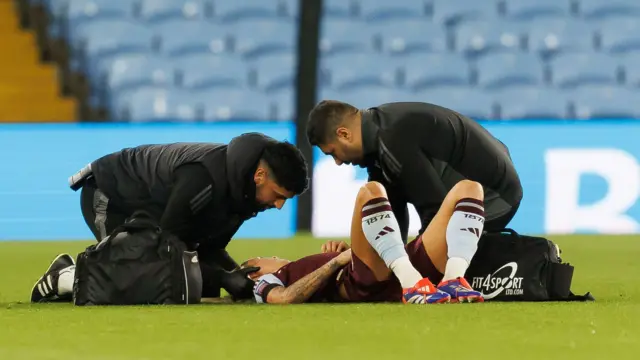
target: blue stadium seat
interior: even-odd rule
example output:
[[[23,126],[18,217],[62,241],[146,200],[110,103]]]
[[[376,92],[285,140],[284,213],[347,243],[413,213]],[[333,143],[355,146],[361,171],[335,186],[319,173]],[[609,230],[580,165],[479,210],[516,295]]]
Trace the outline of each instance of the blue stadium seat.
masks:
[[[375,50],[373,39],[373,35],[376,31],[376,27],[370,24],[358,20],[341,18],[328,18],[322,21],[319,47],[324,57],[343,52],[370,52]]]
[[[506,54],[491,54],[479,59],[477,63],[478,85],[488,89],[498,89],[521,86],[536,86],[543,85],[545,81],[543,65],[535,55],[521,53],[513,54],[504,53]]]
[[[218,87],[192,93],[193,98],[204,104],[204,117],[205,121],[230,121],[234,120],[243,121],[266,121],[275,120],[272,116],[276,116],[274,104],[265,93],[257,91],[253,91],[242,88],[232,87]]]
[[[282,54],[275,54],[272,56],[266,56],[251,62],[248,66],[250,74],[250,85],[256,86],[263,91],[270,93],[278,92],[284,89],[295,87],[296,63],[296,56],[292,53],[284,53]]]
[[[233,41],[231,46],[232,50],[249,58],[256,57],[277,52],[294,52],[297,43],[296,26],[296,21],[289,19],[257,19],[257,20],[237,22],[233,24],[230,30]]]
[[[419,93],[424,102],[432,103],[455,111],[459,113],[474,119],[491,119],[495,118],[495,104],[491,96],[485,90],[471,88],[451,87],[443,87],[426,90]]]
[[[296,112],[295,111],[295,91],[294,87],[289,87],[287,88],[283,88],[275,93],[267,93],[267,95],[272,107],[271,109],[272,113],[269,120],[284,121],[295,121]]]
[[[49,26],[49,35],[53,38],[68,39],[70,30],[83,23],[99,20],[118,19],[127,19],[133,17],[133,12],[134,4],[127,2],[115,2],[111,0],[49,0],[50,11],[52,20]]]
[[[568,93],[558,89],[539,88],[509,89],[491,94],[499,106],[500,111],[499,118],[504,119],[565,119],[568,115]]]
[[[385,103],[411,101],[416,98],[416,95],[411,93],[400,90],[382,86],[368,86],[344,90],[340,90],[325,88],[320,88],[319,99],[332,100],[337,100],[345,102],[359,108],[368,108],[378,106]]]
[[[367,21],[373,21],[384,20],[394,18],[408,19],[411,18],[425,18],[431,15],[432,9],[431,0],[396,0],[392,1],[386,0],[359,0],[360,15]]]
[[[140,17],[149,25],[162,22],[173,19],[193,19],[200,18],[204,10],[202,7],[202,2],[198,0],[142,0],[140,4]]]
[[[213,87],[245,86],[247,83],[248,70],[246,64],[238,57],[226,55],[200,54],[193,54],[195,55],[186,56],[173,59],[172,63],[177,71],[177,80],[180,85],[188,89],[205,89]]]
[[[141,87],[168,86],[173,82],[174,70],[174,66],[168,59],[159,56],[157,57],[136,54],[132,56],[122,56],[114,59],[109,68],[104,69],[104,73],[102,85],[106,91],[112,95],[124,91]]]
[[[134,7],[132,3],[119,1],[107,0],[74,0],[66,2],[68,7],[66,13],[69,22],[72,27],[81,22],[102,19],[119,19],[132,17]],[[57,1],[58,4],[62,3],[61,1]],[[59,11],[64,11],[63,8]]]
[[[622,16],[633,16],[640,17],[640,3],[636,0],[579,0],[577,3],[580,15],[591,20],[597,20],[611,17]]]
[[[540,19],[531,23],[531,28],[528,40],[529,49],[538,52],[544,56],[548,57],[566,52],[588,52],[593,51],[594,45],[595,25],[587,21],[566,19],[553,19]]]
[[[244,0],[240,1],[220,0],[211,0],[213,11],[213,16],[220,21],[227,22],[243,21],[248,19],[273,18],[287,18],[291,19],[297,17],[298,8],[296,1],[271,0]]]
[[[454,26],[466,21],[475,20],[492,20],[496,18],[498,13],[497,1],[493,0],[485,0],[481,1],[475,0],[433,0],[433,19],[436,23],[448,26]]]
[[[516,20],[529,20],[541,18],[568,18],[571,14],[572,0],[505,0],[506,9],[505,10],[507,17]]]
[[[323,19],[332,18],[334,17],[343,18],[355,17],[359,15],[360,12],[359,3],[357,0],[323,0],[322,5],[323,5],[322,12]]]
[[[197,21],[177,20],[172,20],[152,28],[162,53],[171,56],[185,56],[190,54],[207,53],[219,54],[227,51],[230,31],[229,27],[217,24]]]
[[[551,72],[554,84],[559,87],[570,88],[593,85],[610,85],[615,84],[620,81],[622,72],[617,59],[609,55],[600,53],[568,53],[559,55],[551,61]]]
[[[576,117],[581,119],[600,118],[636,118],[640,117],[640,93],[637,89],[633,89],[617,87],[586,87],[571,93],[571,97],[575,107],[575,113]]]
[[[640,17],[634,18],[627,18],[621,17],[619,18],[611,17],[600,22],[601,28],[600,34],[601,40],[601,45],[604,50],[611,53],[622,53],[640,51]]]
[[[624,57],[619,57],[620,63],[624,69],[626,83],[634,87],[640,87],[640,52],[626,54]]]
[[[425,88],[444,86],[469,86],[472,80],[471,69],[467,61],[461,56],[457,54],[447,53],[441,54],[422,54],[404,57],[401,58],[402,65],[400,73],[400,81],[414,91],[419,91]]]
[[[97,72],[99,67],[104,66],[118,55],[136,53],[146,54],[152,51],[153,34],[150,29],[138,23],[125,20],[98,20],[80,24],[73,29],[71,47],[76,54],[82,55],[70,64],[73,70],[80,70],[91,76]]]
[[[181,90],[151,87],[144,87],[133,90],[127,92],[125,96],[118,97],[114,106],[112,112],[117,120],[133,122],[173,122],[175,121],[188,122],[198,121],[198,116],[197,105],[190,93]]]
[[[373,37],[376,50],[379,49],[386,53],[396,55],[404,55],[419,52],[443,52],[447,50],[447,38],[444,28],[434,23],[416,19],[409,18],[409,19],[390,21],[381,21],[372,24]]]
[[[356,87],[373,86],[385,86],[390,87],[394,86],[396,79],[396,68],[386,60],[384,56],[374,56],[371,54],[341,54],[326,58],[321,59],[321,77],[322,84],[331,86],[331,87],[344,90]]]
[[[521,50],[525,38],[524,33],[523,25],[519,23],[506,21],[500,22],[481,21],[471,21],[460,25],[456,28],[455,45],[456,50],[462,52],[471,57],[477,56],[492,52],[513,52]]]

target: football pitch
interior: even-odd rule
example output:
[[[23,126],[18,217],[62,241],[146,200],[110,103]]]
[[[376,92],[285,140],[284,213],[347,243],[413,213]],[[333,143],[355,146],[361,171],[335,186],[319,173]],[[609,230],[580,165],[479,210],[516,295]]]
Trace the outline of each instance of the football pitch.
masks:
[[[593,303],[498,303],[413,306],[397,304],[315,305],[213,305],[79,308],[66,304],[48,304],[32,305],[28,303],[31,287],[57,253],[68,252],[74,255],[91,243],[87,242],[0,242],[0,359],[62,359],[66,360],[83,359],[190,359],[399,359],[408,357],[474,359],[639,359],[640,349],[640,236],[552,236],[563,250],[563,259],[576,266],[573,285],[574,292],[582,294],[590,290],[597,300]],[[288,240],[236,240],[229,245],[230,253],[239,261],[252,256],[279,256],[292,259],[319,251],[322,241],[303,236]]]

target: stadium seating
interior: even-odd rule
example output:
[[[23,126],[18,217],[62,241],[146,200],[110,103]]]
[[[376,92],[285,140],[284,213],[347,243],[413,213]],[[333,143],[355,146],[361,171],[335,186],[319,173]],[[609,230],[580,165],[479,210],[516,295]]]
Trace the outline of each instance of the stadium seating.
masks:
[[[556,17],[549,18],[536,19],[527,25],[533,25],[529,31],[528,40],[528,48],[532,51],[537,52],[542,56],[548,59],[560,53],[575,52],[588,52],[593,50],[595,45],[595,26],[588,21],[576,19],[564,19]]]
[[[199,2],[182,0],[183,1],[169,0],[142,0],[139,4],[140,7],[139,14],[142,21],[149,25],[160,24],[166,21],[174,19],[196,19],[201,17],[204,10],[201,7]]]
[[[640,16],[640,3],[634,0],[609,0],[605,1],[599,0],[580,0],[576,2],[578,8],[577,11],[580,16],[588,19],[595,20],[621,16],[621,15],[626,16],[630,15],[635,16]]]
[[[571,95],[575,109],[575,116],[578,118],[588,119],[593,118],[635,118],[640,117],[640,102],[638,102],[638,97],[637,92],[626,88],[606,87],[597,86],[599,87],[586,87],[579,89]]]
[[[566,18],[570,16],[571,12],[572,2],[569,0],[507,0],[502,4],[505,15],[512,20],[529,21],[536,19],[547,18]]]
[[[632,18],[634,17],[621,17],[617,18],[610,18],[603,20],[600,24],[600,36],[601,46],[604,51],[612,53],[623,53],[636,51],[640,51],[640,24],[638,20],[640,17]]]
[[[521,53],[513,54],[498,53],[484,56],[477,61],[478,86],[487,89],[502,89],[510,87],[531,86],[541,86],[545,83],[543,67],[539,60],[533,55]]]
[[[560,55],[551,62],[553,82],[559,87],[566,88],[577,88],[583,86],[598,84],[611,86],[621,80],[621,70],[615,57],[607,54],[599,53],[581,53],[577,54],[570,54]]]
[[[400,58],[400,66],[398,66],[399,82],[409,88],[415,91],[419,91],[422,89],[441,86],[470,86],[473,80],[472,70],[467,61],[461,55],[451,53],[437,54],[422,54]]]
[[[499,109],[499,113],[496,117],[502,119],[563,119],[569,116],[569,107],[567,91],[538,87],[529,87],[515,90],[512,88],[499,91],[492,94],[494,103],[500,104]]]
[[[320,33],[319,98],[328,96],[353,102],[358,108],[396,100],[430,101],[446,105],[473,116],[507,118],[557,118],[639,114],[635,107],[613,98],[618,95],[627,100],[640,98],[640,3],[636,0],[324,0]],[[243,116],[253,119],[290,120],[294,114],[297,31],[300,0],[39,0],[47,5],[54,21],[50,27],[52,35],[66,40],[71,50],[71,69],[86,75],[91,84],[92,98],[111,111],[115,119],[137,121],[161,120],[174,115],[186,121],[194,119],[214,121]],[[151,104],[166,111],[143,110]]]
[[[464,53],[471,58],[493,52],[516,51],[521,51],[523,44],[523,33],[524,31],[522,23],[506,21],[498,23],[486,20],[480,20],[476,21],[470,21],[460,25],[456,28],[455,46],[458,51]]]

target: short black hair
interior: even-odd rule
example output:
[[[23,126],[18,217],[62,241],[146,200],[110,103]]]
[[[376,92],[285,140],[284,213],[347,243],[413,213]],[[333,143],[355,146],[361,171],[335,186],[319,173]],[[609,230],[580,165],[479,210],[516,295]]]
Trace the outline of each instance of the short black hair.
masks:
[[[335,131],[349,116],[357,114],[358,109],[350,104],[334,100],[323,100],[313,108],[309,115],[306,131],[308,141],[312,146],[316,146],[325,144],[332,140],[335,135]]]
[[[262,155],[261,159],[266,163],[270,170],[270,174],[278,185],[297,195],[302,194],[308,187],[309,183],[307,163],[301,151],[295,146],[288,142],[284,141],[282,142],[274,142],[267,144]]]

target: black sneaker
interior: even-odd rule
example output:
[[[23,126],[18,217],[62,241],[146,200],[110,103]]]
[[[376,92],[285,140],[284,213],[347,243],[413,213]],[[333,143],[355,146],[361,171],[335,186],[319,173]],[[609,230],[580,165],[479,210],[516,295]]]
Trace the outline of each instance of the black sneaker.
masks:
[[[58,279],[60,271],[73,265],[76,265],[74,259],[68,254],[59,254],[53,261],[45,273],[33,286],[31,296],[31,302],[35,303],[42,302],[56,301],[57,300],[63,301],[71,300],[73,294],[68,294],[61,296],[58,295]]]

